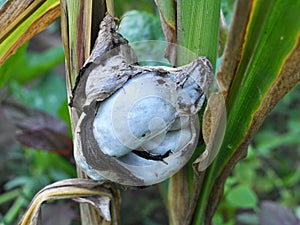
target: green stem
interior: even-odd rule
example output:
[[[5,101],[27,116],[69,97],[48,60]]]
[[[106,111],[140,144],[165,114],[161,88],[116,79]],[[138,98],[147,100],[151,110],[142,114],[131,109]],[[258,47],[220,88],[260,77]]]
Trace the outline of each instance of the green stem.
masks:
[[[201,188],[201,193],[199,197],[199,201],[197,206],[195,210],[193,221],[193,225],[200,225],[204,224],[206,208],[208,203],[208,200],[212,186],[213,182],[215,181],[215,177],[212,175],[214,174],[209,171],[213,171],[216,164],[214,160],[213,162],[209,168],[209,170],[205,175],[205,179]]]
[[[178,0],[177,5],[177,43],[181,46],[183,46],[200,56],[206,56],[210,61],[214,69],[216,66],[218,48],[220,15],[220,9],[221,5],[220,0],[200,0],[194,1]],[[211,186],[211,181],[207,186],[204,182],[203,187],[197,187],[201,189],[199,200],[194,215],[193,224],[198,225],[203,224],[205,215],[206,208]],[[186,58],[186,54],[181,54],[179,50],[178,55],[178,65],[183,64],[190,60]],[[206,177],[205,180],[213,180],[213,177]]]

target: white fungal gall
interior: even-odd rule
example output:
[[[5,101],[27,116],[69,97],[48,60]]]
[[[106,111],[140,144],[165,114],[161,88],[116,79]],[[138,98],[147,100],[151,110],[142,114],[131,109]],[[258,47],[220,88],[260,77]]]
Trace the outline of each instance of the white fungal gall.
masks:
[[[124,84],[120,89],[99,105],[99,109],[94,121],[94,135],[102,151],[109,156],[118,157],[123,156],[134,150],[145,151],[163,155],[169,151],[173,153],[189,142],[192,130],[185,127],[185,133],[189,133],[189,135],[180,136],[181,132],[177,132],[176,139],[169,140],[168,136],[173,137],[176,129],[179,131],[190,122],[190,117],[196,114],[189,111],[195,111],[197,99],[201,99],[203,95],[203,91],[196,91],[197,83],[179,86],[176,83],[176,71],[172,72],[170,68],[152,68],[153,72],[143,74],[133,78]],[[183,102],[185,106],[190,106],[192,109],[185,112],[180,108]],[[161,76],[157,71],[161,73],[163,69],[167,70]],[[181,98],[181,105],[177,102]],[[164,147],[159,147],[162,142]],[[186,82],[190,82],[188,78]]]
[[[73,93],[74,95],[71,103],[81,114],[75,133],[74,141],[75,147],[74,153],[77,164],[93,179],[105,179],[125,185],[138,186],[149,185],[163,181],[176,172],[186,164],[192,155],[197,145],[199,130],[198,113],[202,106],[212,82],[213,72],[209,62],[205,57],[197,58],[189,64],[178,68],[139,66],[131,62],[135,59],[133,50],[127,45],[120,45],[128,42],[113,29],[113,21],[108,14],[102,23],[97,43],[89,59],[81,70]]]

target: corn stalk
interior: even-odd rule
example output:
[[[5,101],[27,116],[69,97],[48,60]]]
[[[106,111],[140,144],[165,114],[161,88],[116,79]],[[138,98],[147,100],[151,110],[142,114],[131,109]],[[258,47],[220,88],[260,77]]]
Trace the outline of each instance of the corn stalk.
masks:
[[[113,14],[113,6],[111,1],[97,0],[80,1],[66,0],[61,0],[61,23],[63,44],[64,46],[66,58],[66,69],[67,91],[69,100],[72,96],[72,90],[75,84],[76,78],[80,69],[90,54],[98,33],[100,23],[107,11]],[[80,204],[81,218],[81,222],[83,225],[88,224],[110,224],[102,218],[96,208],[90,204]],[[69,108],[72,128],[73,133],[77,124],[79,116],[77,112],[74,108]],[[78,177],[88,179],[88,177],[77,167]],[[114,196],[118,198],[120,196]]]

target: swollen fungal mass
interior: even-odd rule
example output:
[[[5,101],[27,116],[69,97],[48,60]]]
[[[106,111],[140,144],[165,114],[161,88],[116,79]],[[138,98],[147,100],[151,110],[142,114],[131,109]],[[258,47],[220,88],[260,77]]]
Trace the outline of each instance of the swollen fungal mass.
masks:
[[[139,66],[134,52],[128,44],[127,40],[116,32],[113,18],[108,14],[101,23],[97,43],[90,57],[80,71],[73,93],[71,104],[78,112],[80,116],[74,135],[74,153],[77,164],[94,180],[107,180],[125,185],[136,186],[142,186],[149,185],[163,181],[176,172],[186,164],[192,155],[197,144],[199,133],[198,113],[204,102],[212,82],[213,72],[209,61],[204,57],[199,57],[187,65],[178,68],[147,66]]]

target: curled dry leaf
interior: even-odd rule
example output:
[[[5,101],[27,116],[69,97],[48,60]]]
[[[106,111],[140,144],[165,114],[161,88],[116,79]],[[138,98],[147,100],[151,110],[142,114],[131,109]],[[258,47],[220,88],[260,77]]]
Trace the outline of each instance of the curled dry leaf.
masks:
[[[116,193],[113,189],[108,187],[102,183],[91,180],[81,179],[68,179],[61,181],[57,182],[47,186],[38,192],[33,199],[29,207],[19,224],[20,225],[28,225],[26,224],[34,225],[38,224],[39,213],[41,205],[46,201],[50,200],[67,199],[69,198],[74,199],[80,199],[77,201],[83,202],[87,202],[93,204],[101,213],[101,215],[106,215],[103,217],[112,223],[109,224],[117,224],[117,219],[113,217],[115,215],[108,215],[108,211],[110,213],[111,203],[115,201],[113,197]],[[114,204],[118,206],[120,204]],[[113,208],[117,210],[117,208]]]
[[[198,172],[204,171],[211,163],[217,154],[222,142],[224,135],[226,124],[226,110],[225,101],[222,93],[218,92],[213,94],[212,94],[208,100],[207,107],[205,111],[202,124],[202,128],[203,138],[206,144],[206,148],[202,155],[194,162],[194,166]]]
[[[103,219],[104,218],[107,221],[111,221],[110,207],[106,207],[110,205],[110,203],[111,199],[109,197],[105,196],[101,196],[99,197],[94,197],[76,198],[75,200],[80,203],[88,203],[92,205],[97,209],[98,209],[99,213]]]
[[[77,164],[92,178],[96,180],[108,180],[125,185],[142,186],[160,182],[176,172],[185,165],[190,158],[196,146],[199,134],[198,127],[198,113],[202,106],[211,86],[213,77],[213,70],[208,60],[203,57],[197,58],[189,64],[178,68],[139,66],[134,52],[123,37],[116,32],[113,18],[108,14],[101,24],[97,43],[90,57],[80,71],[74,90],[70,105],[78,110],[81,115],[74,134],[74,153]]]

